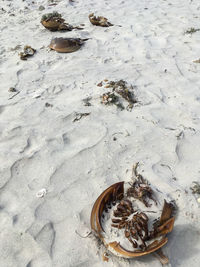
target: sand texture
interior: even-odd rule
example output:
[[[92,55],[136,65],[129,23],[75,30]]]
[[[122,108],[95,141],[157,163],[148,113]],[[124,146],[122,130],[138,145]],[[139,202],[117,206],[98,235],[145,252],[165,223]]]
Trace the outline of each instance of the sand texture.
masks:
[[[169,236],[169,241],[162,251],[170,258],[170,267],[198,267],[200,263],[200,206],[198,194],[192,194],[191,187],[193,181],[200,181],[200,64],[192,62],[200,58],[200,30],[185,34],[186,30],[200,28],[200,0],[76,0],[72,1],[64,0],[49,1],[45,0],[1,0],[0,15],[0,149],[0,267],[99,267],[103,266],[126,267],[161,267],[161,263],[152,255],[137,259],[130,260],[109,256],[109,262],[103,262],[102,254],[105,250],[91,234],[88,238],[81,238],[79,234],[84,237],[90,232],[90,213],[94,202],[101,192],[114,183],[121,181],[130,181],[133,163],[139,162],[139,172],[163,193],[175,200],[178,208],[174,230]],[[124,111],[115,105],[103,105],[100,96],[112,89],[96,85],[105,79],[110,81],[125,80],[128,86],[132,86],[137,102],[130,110],[124,101]],[[42,15],[54,11],[61,13],[66,22],[74,26],[85,25],[83,30],[74,29],[70,32],[51,32],[44,28],[40,22]],[[73,53],[58,53],[47,48],[54,37],[80,38],[85,39],[89,38],[79,50]],[[92,25],[87,17],[90,13],[107,18],[114,26],[105,28]],[[35,54],[25,60],[21,60],[19,56],[26,44],[37,50]],[[41,11],[41,4],[45,9]]]

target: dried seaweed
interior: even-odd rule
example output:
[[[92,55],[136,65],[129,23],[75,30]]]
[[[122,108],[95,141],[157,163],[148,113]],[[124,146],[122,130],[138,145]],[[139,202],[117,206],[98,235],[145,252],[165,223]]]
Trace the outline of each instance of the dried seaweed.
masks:
[[[47,102],[45,103],[45,107],[53,107],[53,105]]]
[[[136,211],[132,205],[132,203],[129,199],[123,198],[117,206],[113,213],[112,224],[111,222],[111,227],[119,229],[124,229],[125,238],[127,238],[134,248],[138,248],[144,252],[148,247],[145,241],[149,241],[159,236],[164,235],[172,231],[174,223],[174,217],[172,217],[172,212],[173,208],[171,204],[165,201],[162,212],[161,219],[158,218],[154,220],[153,224],[153,228],[149,229],[148,222],[149,219],[145,212],[141,212],[136,209]],[[139,240],[140,246],[138,243]]]
[[[92,104],[91,105],[90,101],[92,98],[93,97],[88,97],[84,99],[83,98],[84,106],[91,106]]]
[[[198,60],[192,61],[195,63],[200,63],[200,59],[196,59]]]
[[[185,34],[192,34],[198,31],[200,31],[200,29],[198,28],[194,28],[192,27],[186,31],[185,30]]]
[[[149,198],[155,202],[156,205],[157,203],[157,202],[154,197],[154,193],[147,180],[140,174],[138,174],[137,170],[139,163],[137,163],[133,168],[134,176],[135,174],[135,179],[131,186],[127,191],[127,196],[136,198],[137,199],[144,203],[144,204],[146,207],[150,207],[152,205],[148,203]]]
[[[120,229],[125,229],[124,234],[126,238],[127,238],[134,248],[138,248],[138,246],[141,250],[145,250],[147,246],[145,242],[148,238],[149,240],[148,225],[148,216],[143,212],[139,212],[135,214],[130,218],[130,214],[131,215],[135,212],[133,207],[131,201],[127,199],[123,199],[117,206],[116,210],[114,210],[113,214],[115,218],[112,219],[112,222],[111,227],[114,227]],[[136,242],[140,240],[142,244],[140,245]]]
[[[53,11],[52,13],[48,13],[43,15],[41,20],[46,20],[44,21],[54,18],[60,18],[61,19],[62,18],[61,14],[57,13],[59,12]]]
[[[14,87],[10,87],[9,90],[9,92],[17,92],[17,89]]]
[[[122,110],[124,109],[123,105],[120,102],[119,97],[114,93],[116,92],[108,92],[104,93],[101,97],[101,103],[107,105],[115,104],[113,105],[115,105]]]
[[[128,106],[126,108],[127,110],[131,110],[132,109],[134,104],[138,102],[137,101],[133,92],[133,86],[128,86],[127,82],[123,80],[113,81],[107,81],[106,79],[107,83],[105,86],[105,88],[112,88],[112,92],[108,92],[104,94],[103,93],[102,99],[103,97],[102,103],[105,104],[115,104],[123,110],[125,108],[123,104],[122,103],[122,99],[128,102]],[[103,85],[101,81],[100,83],[97,84],[97,86],[101,86]]]
[[[83,117],[85,117],[91,114],[89,113],[76,113],[75,118],[73,121],[74,122],[78,121]]]

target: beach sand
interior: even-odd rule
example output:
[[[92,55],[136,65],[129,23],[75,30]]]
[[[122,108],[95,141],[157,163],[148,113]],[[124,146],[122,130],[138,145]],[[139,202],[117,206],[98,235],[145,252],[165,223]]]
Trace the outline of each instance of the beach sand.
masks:
[[[162,192],[175,200],[178,208],[174,230],[169,236],[169,241],[162,251],[170,258],[170,267],[198,267],[200,260],[200,204],[197,200],[200,195],[194,195],[190,189],[193,181],[200,181],[200,89],[200,64],[192,62],[200,58],[200,30],[188,35],[184,33],[191,28],[200,29],[200,4],[198,0],[175,0],[171,1],[157,0],[127,0],[101,1],[95,0],[53,1],[8,1],[2,0],[0,13],[1,23],[0,54],[0,178],[0,267],[92,267],[111,266],[158,267],[162,265],[153,255],[131,260],[118,258],[110,255],[109,262],[102,262],[102,254],[105,250],[92,235],[84,239],[90,232],[90,213],[93,205],[100,193],[112,184],[121,181],[130,181],[133,163],[139,162],[139,172]],[[131,111],[121,110],[114,105],[102,105],[100,96],[111,89],[96,85],[105,79],[110,81],[125,80],[128,86],[132,85],[137,102]],[[83,30],[74,30],[70,32],[51,32],[44,28],[40,22],[42,15],[54,11],[61,13],[66,22],[76,26],[84,23]],[[73,53],[60,54],[47,48],[53,37],[67,37],[90,38],[79,50]],[[98,15],[106,17],[114,26],[107,28],[94,26],[89,22],[88,15],[93,12]],[[37,50],[34,56],[22,61],[18,55],[26,44]],[[91,113],[77,121],[78,113]],[[85,98],[89,98],[90,105],[85,105]],[[9,92],[10,87],[16,88],[16,92]],[[38,8],[42,5],[45,9],[41,11]]]

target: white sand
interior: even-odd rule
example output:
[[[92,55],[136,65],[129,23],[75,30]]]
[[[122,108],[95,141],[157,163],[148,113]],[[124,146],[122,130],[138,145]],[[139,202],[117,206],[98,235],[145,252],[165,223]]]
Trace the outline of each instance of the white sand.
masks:
[[[161,191],[175,199],[179,209],[173,233],[169,235],[169,241],[162,251],[170,258],[170,267],[197,267],[200,263],[200,205],[197,201],[198,196],[193,195],[189,189],[193,181],[200,181],[200,104],[200,78],[200,64],[192,62],[200,58],[200,30],[192,35],[183,33],[190,28],[200,28],[200,0],[125,0],[102,1],[96,0],[75,0],[74,4],[66,0],[58,1],[56,6],[47,6],[51,1],[44,0],[40,1],[22,0],[9,1],[2,0],[0,12],[1,25],[0,52],[0,166],[0,267],[88,267],[111,266],[158,267],[162,265],[151,255],[135,260],[124,260],[111,256],[108,263],[103,262],[101,257],[102,249],[97,246],[94,238],[80,238],[75,231],[84,236],[91,231],[89,222],[92,205],[100,193],[110,185],[119,181],[130,181],[132,163],[140,162],[140,170],[144,176]],[[118,110],[115,106],[104,106],[100,103],[99,96],[108,90],[95,85],[106,78],[112,80],[124,79],[135,87],[135,93],[139,102],[131,112]],[[84,30],[63,33],[47,31],[40,23],[41,15],[55,10],[60,12],[68,23],[75,25],[85,24]],[[59,54],[47,48],[52,37],[70,37],[91,38],[79,51],[69,54]],[[89,24],[88,15],[92,12],[107,17],[110,22],[121,27],[100,28]],[[25,44],[37,49],[37,54],[25,61],[20,60],[18,54]],[[91,114],[74,123],[76,112],[90,112]],[[82,100],[87,97],[92,97],[91,106],[85,106]],[[44,188],[46,192],[42,198],[36,196]],[[15,87],[19,94],[7,91],[11,87]],[[38,11],[40,5],[44,6],[46,10]],[[45,107],[45,103],[53,104],[53,107]]]

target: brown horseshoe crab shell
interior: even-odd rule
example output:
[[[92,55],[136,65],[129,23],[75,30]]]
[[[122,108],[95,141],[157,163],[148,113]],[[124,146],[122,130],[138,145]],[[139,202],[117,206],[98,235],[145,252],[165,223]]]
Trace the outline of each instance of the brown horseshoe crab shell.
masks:
[[[142,256],[156,251],[162,247],[167,243],[168,239],[166,236],[166,234],[172,231],[174,224],[174,220],[175,218],[171,216],[172,212],[172,207],[165,201],[160,221],[160,225],[157,229],[157,236],[161,236],[161,240],[155,240],[149,245],[145,251],[138,250],[134,251],[130,251],[121,246],[120,243],[115,241],[110,243],[106,243],[104,236],[104,230],[101,224],[101,217],[103,213],[106,204],[113,200],[120,199],[124,194],[124,182],[120,182],[112,185],[108,188],[98,197],[93,206],[90,219],[91,228],[95,233],[103,242],[105,246],[119,256],[127,258],[132,258]]]
[[[72,26],[67,23],[65,23],[65,21],[62,17],[58,12],[55,12],[46,14],[42,15],[41,24],[47,29],[51,31],[69,31],[73,30],[73,26]]]
[[[89,13],[89,19],[92,24],[98,26],[105,27],[109,27],[114,25],[108,21],[108,19],[102,16],[98,16],[97,18],[94,14],[95,13],[91,13],[90,15]]]
[[[53,39],[52,39],[50,44],[49,47],[54,50],[60,53],[69,53],[77,51],[83,44],[86,39],[72,38],[55,38]]]

